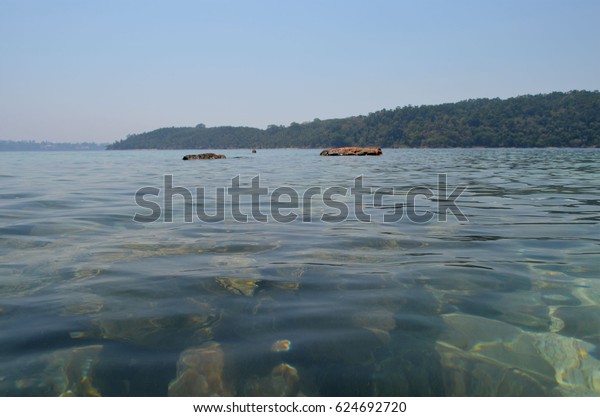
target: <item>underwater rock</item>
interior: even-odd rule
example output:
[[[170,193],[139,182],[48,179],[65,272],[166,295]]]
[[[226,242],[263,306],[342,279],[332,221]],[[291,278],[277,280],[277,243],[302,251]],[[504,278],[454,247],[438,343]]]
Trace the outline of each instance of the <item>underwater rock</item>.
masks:
[[[47,397],[56,396],[100,396],[100,391],[96,388],[94,380],[96,368],[100,358],[100,354],[103,349],[103,345],[89,345],[72,348],[67,348],[54,351],[50,353],[38,353],[4,363],[0,376],[0,391],[3,396],[33,396],[38,397],[43,396]]]
[[[256,267],[257,263],[255,259],[244,256],[233,254],[224,255],[216,256],[212,257],[209,262],[210,266],[216,268],[233,270],[238,271],[252,271]]]
[[[400,395],[409,396],[445,396],[442,381],[440,359],[439,354],[435,351],[433,343],[420,335],[404,333],[401,337],[393,340],[394,346],[376,365],[370,382],[374,389],[372,395],[391,397]]]
[[[320,154],[322,156],[367,156],[365,155],[373,156],[377,156],[382,154],[381,148],[377,147],[343,147],[339,148],[335,148],[323,150]]]
[[[543,302],[539,293],[535,292],[517,292],[499,293],[497,292],[485,294],[478,292],[461,291],[450,292],[449,291],[441,293],[444,300],[449,306],[466,314],[493,318],[499,321],[520,327],[524,327],[532,329],[544,330],[548,330],[548,306]],[[453,312],[448,307],[446,313]]]
[[[285,397],[298,395],[300,385],[299,383],[300,379],[296,368],[286,363],[282,363],[274,367],[270,375],[249,381],[244,389],[244,395],[249,396]]]
[[[290,350],[291,346],[291,341],[290,341],[286,339],[281,339],[283,340],[278,340],[272,344],[271,349],[271,351],[276,352],[285,352]]]
[[[549,395],[548,388],[527,374],[513,367],[473,353],[464,351],[455,347],[437,342],[436,349],[440,357],[440,361],[443,369],[443,377],[444,389],[447,396],[544,396]]]
[[[231,293],[248,297],[254,296],[255,292],[258,288],[258,284],[260,280],[249,279],[245,278],[223,277],[219,277],[215,279],[218,284],[225,289]]]
[[[193,314],[188,317],[186,325],[190,326],[193,330],[193,336],[192,340],[198,345],[213,339],[214,337],[215,328],[219,325],[221,318],[221,311],[213,307],[208,303],[196,300],[192,298],[188,298],[186,301],[193,304],[197,309]]]
[[[550,365],[543,359],[535,345],[533,336],[538,333],[525,333],[520,328],[495,320],[462,314],[447,314],[442,317],[447,328],[439,337],[439,342],[456,347],[479,357],[484,357],[509,367],[513,367],[525,372],[538,379],[552,380],[554,372]]]
[[[57,379],[54,385],[55,390],[57,390],[56,395],[63,396],[100,396],[100,392],[94,387],[93,380],[93,370],[98,361],[103,345],[92,345],[92,346],[80,347],[59,351],[54,353],[51,358],[47,369],[48,373],[56,373]]]
[[[66,300],[63,309],[63,314],[68,315],[91,315],[100,312],[104,305],[104,301],[102,297],[91,293],[84,293]]]
[[[182,352],[178,361],[176,379],[169,384],[168,391],[168,396],[181,396],[185,397],[202,396],[231,396],[234,394],[224,378],[224,354],[220,344],[215,342],[209,342],[199,347],[191,348]]]
[[[596,279],[576,279],[575,282],[576,287],[573,290],[573,295],[579,299],[583,305],[600,305],[600,282]]]
[[[600,361],[589,354],[595,350],[595,346],[587,342],[553,333],[542,333],[537,336],[534,342],[537,348],[545,360],[552,365],[555,371],[555,378],[563,395],[575,395],[579,396],[584,395],[596,396],[600,395]]]
[[[390,342],[390,331],[396,327],[396,321],[393,312],[383,309],[376,309],[372,310],[365,310],[355,313],[352,317],[352,323],[354,326],[362,328],[369,331],[379,339],[386,347]]]
[[[91,321],[96,327],[97,336],[105,339],[123,341],[141,346],[151,346],[165,348],[180,348],[183,339],[188,341],[184,346],[197,345],[213,338],[214,328],[219,325],[221,317],[221,311],[207,303],[188,297],[180,301],[180,309],[186,314],[175,314],[165,315],[160,304],[149,302],[140,305],[143,313],[131,313],[126,305],[117,301],[108,305]]]
[[[212,153],[202,153],[204,154],[190,155],[185,155],[182,160],[189,160],[208,159],[226,159],[225,155],[218,154]]]
[[[265,283],[268,284],[268,287],[288,292],[289,291],[296,291],[300,289],[300,283],[296,281],[269,281]]]
[[[142,346],[149,345],[162,346],[166,338],[164,334],[170,326],[166,318],[139,318],[129,317],[119,319],[111,315],[92,321],[99,329],[100,335],[103,339],[124,341]]]
[[[590,305],[588,306],[578,306],[574,307],[570,306],[560,307],[556,309],[553,315],[563,323],[563,327],[560,329],[560,333],[567,336],[572,336],[584,340],[595,342],[600,342],[600,306]]]
[[[442,275],[436,275],[424,278],[422,282],[436,289],[441,290],[455,294],[470,295],[480,292],[485,293],[510,292],[520,290],[529,290],[531,286],[529,278],[522,274],[506,274],[499,271],[481,269],[481,268],[466,267],[454,270],[450,273]]]
[[[446,314],[443,318],[446,328],[436,343],[436,349],[440,355],[444,371],[443,375],[448,395],[600,395],[600,361],[592,356],[596,346],[585,341],[551,332],[526,332],[514,326],[495,320],[461,314]],[[502,381],[512,381],[507,385],[498,385]]]
[[[479,344],[486,341],[493,341],[498,340],[508,342],[512,341],[522,333],[518,327],[510,325],[500,321],[466,314],[454,313],[442,315],[443,321],[446,327],[445,331],[441,334],[439,340],[457,347],[464,350],[474,349]]]
[[[256,271],[256,260],[243,256],[233,254],[226,256],[215,256],[209,262],[211,267],[219,270],[222,275],[217,277],[212,280],[212,286],[209,281],[206,290],[211,292],[222,293],[223,288],[231,294],[249,297],[253,297],[257,291],[262,285],[261,275]]]

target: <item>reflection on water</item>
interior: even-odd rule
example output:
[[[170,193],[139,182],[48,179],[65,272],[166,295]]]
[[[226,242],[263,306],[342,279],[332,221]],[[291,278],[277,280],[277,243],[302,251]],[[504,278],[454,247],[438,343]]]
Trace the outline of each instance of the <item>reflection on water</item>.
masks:
[[[144,152],[0,154],[0,394],[7,396],[241,395],[245,396],[554,395],[600,395],[600,196],[600,152],[593,150],[388,150],[379,158],[321,158],[316,151],[278,150],[225,160],[181,162],[182,151]],[[182,201],[175,201],[174,223],[135,223],[134,191],[145,186],[162,186],[163,174],[172,174],[175,185],[187,187],[228,187],[237,174],[245,183],[258,174],[264,187],[290,186],[301,193],[309,187],[352,186],[355,177],[362,174],[365,187],[406,189],[417,186],[436,188],[438,173],[447,173],[449,186],[468,185],[457,204],[470,221],[412,223],[406,218],[394,223],[348,221],[335,224],[296,221],[289,223],[184,223]],[[227,151],[232,157],[251,155],[248,150]],[[21,174],[24,157],[35,168]],[[366,206],[371,214],[391,208]],[[317,203],[316,212],[328,211]]]

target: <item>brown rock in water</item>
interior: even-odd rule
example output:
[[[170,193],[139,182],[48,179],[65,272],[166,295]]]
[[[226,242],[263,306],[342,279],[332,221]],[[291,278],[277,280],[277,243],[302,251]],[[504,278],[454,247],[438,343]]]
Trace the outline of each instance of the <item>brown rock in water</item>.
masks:
[[[206,159],[226,159],[225,155],[218,154],[212,153],[202,153],[204,154],[190,155],[185,155],[182,160],[187,160]]]
[[[382,155],[382,150],[378,147],[343,147],[341,148],[335,148],[323,150],[320,154],[322,156],[377,156]]]
[[[252,380],[244,387],[243,395],[255,397],[261,396],[278,397],[283,397],[298,396],[300,387],[300,380],[297,369],[287,363],[283,363],[276,366],[269,375]]]
[[[169,396],[182,396],[186,397],[209,396],[231,396],[234,394],[224,379],[224,355],[220,345],[215,342],[208,342],[203,345],[185,350],[180,356],[177,366],[177,372],[176,379],[169,384],[168,393]]]
[[[256,149],[252,149],[252,151],[250,151],[254,154],[257,153]]]
[[[76,396],[95,397],[101,396],[99,391],[94,387],[93,376],[103,345],[93,345],[61,350],[56,352],[52,355],[51,362],[46,371],[50,375],[57,375],[52,386],[55,390],[60,392],[55,393],[62,397],[72,397]]]

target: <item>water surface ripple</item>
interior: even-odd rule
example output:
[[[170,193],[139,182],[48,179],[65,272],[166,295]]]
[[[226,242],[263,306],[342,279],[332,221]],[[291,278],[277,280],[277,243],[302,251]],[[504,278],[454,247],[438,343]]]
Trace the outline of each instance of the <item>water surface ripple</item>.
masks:
[[[399,396],[522,395],[600,395],[600,150],[545,149],[541,150],[385,150],[382,157],[320,157],[318,150],[228,150],[226,160],[180,161],[186,151],[0,153],[0,396],[104,395],[109,396],[217,395]],[[162,187],[165,173],[173,175],[173,184],[193,191],[203,186],[212,205],[217,187],[229,188],[237,175],[244,187],[258,174],[262,188],[291,187],[301,195],[311,187],[350,187],[358,175],[372,192],[365,195],[364,208],[374,221],[367,223],[352,217],[336,224],[317,221],[322,214],[337,211],[314,200],[309,223],[305,214],[288,223],[236,222],[229,216],[219,223],[185,222],[183,198],[175,197],[172,222],[135,223],[133,214],[149,212],[135,204],[134,193],[142,187]],[[456,202],[469,221],[457,221],[451,214],[446,221],[412,222],[406,216],[392,224],[381,221],[383,214],[411,207],[400,199],[413,187],[428,187],[437,193],[438,174],[446,174],[449,191],[460,185],[468,187]],[[436,198],[420,198],[413,203],[417,212],[437,211]],[[373,204],[373,191],[392,188],[383,205]],[[253,204],[242,200],[241,210],[250,213]],[[261,201],[258,208],[268,214],[268,201]],[[351,205],[352,195],[335,197]]]

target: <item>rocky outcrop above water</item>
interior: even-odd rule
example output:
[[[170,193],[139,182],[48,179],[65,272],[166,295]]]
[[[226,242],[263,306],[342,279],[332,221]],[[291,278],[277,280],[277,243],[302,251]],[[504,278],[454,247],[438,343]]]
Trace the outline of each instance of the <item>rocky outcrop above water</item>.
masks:
[[[206,159],[226,159],[225,155],[218,154],[212,153],[202,153],[204,154],[190,155],[185,155],[182,160],[187,160]]]
[[[343,147],[341,148],[335,148],[323,150],[320,154],[322,156],[377,156],[382,155],[382,150],[378,147]]]

